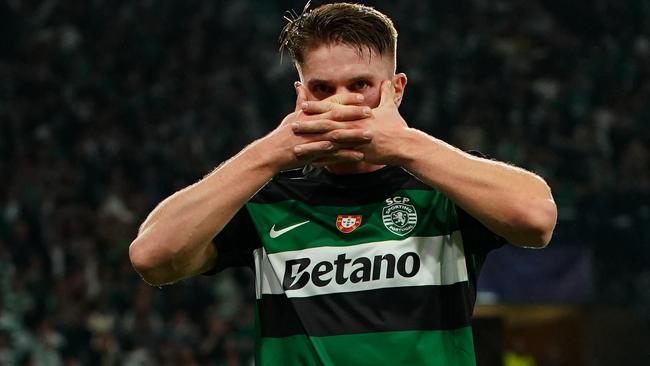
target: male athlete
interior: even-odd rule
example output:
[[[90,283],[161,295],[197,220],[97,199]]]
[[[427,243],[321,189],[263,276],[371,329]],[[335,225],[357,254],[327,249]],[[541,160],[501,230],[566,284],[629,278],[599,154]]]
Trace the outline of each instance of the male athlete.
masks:
[[[557,218],[556,208],[548,186],[540,177],[516,167],[469,154],[425,133],[409,127],[398,111],[408,81],[404,73],[395,73],[397,32],[389,18],[372,8],[355,4],[338,3],[321,6],[290,21],[280,34],[281,49],[291,56],[299,74],[296,108],[272,132],[251,144],[200,181],[173,194],[157,206],[145,220],[129,251],[134,268],[151,284],[168,284],[193,275],[218,272],[229,266],[249,266],[255,269],[259,337],[257,359],[258,365],[475,365],[470,323],[479,271],[487,252],[505,242],[520,246],[543,247],[549,242]]]

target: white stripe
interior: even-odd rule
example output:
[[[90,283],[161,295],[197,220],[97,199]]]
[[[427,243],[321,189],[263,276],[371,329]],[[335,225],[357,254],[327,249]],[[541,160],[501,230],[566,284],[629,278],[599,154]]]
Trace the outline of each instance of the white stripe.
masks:
[[[326,286],[318,287],[310,280],[303,288],[285,291],[288,297],[306,297],[323,294],[349,292],[394,287],[436,285],[448,285],[468,280],[467,270],[460,231],[456,231],[450,235],[434,237],[410,237],[403,240],[393,240],[342,247],[328,246],[276,253],[268,255],[263,247],[254,251],[256,270],[256,297],[261,298],[262,294],[278,294],[285,293],[282,284],[287,260],[302,258],[309,258],[310,262],[306,269],[299,274],[291,273],[296,279],[304,273],[312,274],[312,269],[320,262],[333,263],[339,255],[345,254],[346,258],[352,260],[344,268],[343,276],[349,280],[339,285],[335,280],[336,266],[331,272],[321,276],[322,280],[332,279]],[[401,276],[396,269],[394,278],[386,278],[386,265],[384,261],[380,279],[363,282],[352,283],[349,279],[351,273],[362,266],[359,262],[354,266],[354,260],[360,257],[367,257],[374,264],[373,257],[391,254],[397,259],[407,253],[416,253],[420,259],[419,271],[411,277]],[[413,270],[413,261],[411,257],[405,262],[408,270]],[[294,272],[298,269],[297,265],[292,268]]]
[[[253,253],[254,257],[256,277],[255,279],[256,285],[256,298],[260,300],[262,293],[267,294],[277,294],[284,293],[281,284],[272,267],[266,251],[264,247],[255,249]]]

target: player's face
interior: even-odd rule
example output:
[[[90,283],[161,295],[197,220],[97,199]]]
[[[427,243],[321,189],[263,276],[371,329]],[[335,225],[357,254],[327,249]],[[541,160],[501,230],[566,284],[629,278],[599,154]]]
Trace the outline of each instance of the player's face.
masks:
[[[396,102],[401,101],[401,96],[407,79],[404,74],[395,75],[392,56],[379,56],[375,51],[359,53],[359,50],[351,46],[343,44],[325,44],[305,52],[303,63],[298,68],[302,84],[307,88],[309,100],[322,100],[336,94],[349,93],[359,93],[364,95],[365,99],[363,104],[373,108],[377,107],[380,101],[380,88],[382,80],[392,80],[395,85],[396,97]]]

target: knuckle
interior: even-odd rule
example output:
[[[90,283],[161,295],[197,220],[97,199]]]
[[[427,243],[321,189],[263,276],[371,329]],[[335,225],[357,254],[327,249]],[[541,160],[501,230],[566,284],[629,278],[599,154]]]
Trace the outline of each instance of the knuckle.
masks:
[[[321,120],[316,125],[316,126],[319,131],[324,131],[328,129],[329,127],[329,123],[328,125],[327,121]]]

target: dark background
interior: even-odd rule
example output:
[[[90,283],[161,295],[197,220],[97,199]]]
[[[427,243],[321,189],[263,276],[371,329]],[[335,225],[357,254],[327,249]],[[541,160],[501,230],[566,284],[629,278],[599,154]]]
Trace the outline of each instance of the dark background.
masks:
[[[130,266],[127,249],[145,215],[164,197],[197,180],[248,143],[270,131],[293,107],[296,74],[286,56],[281,63],[276,40],[288,9],[302,10],[304,3],[297,1],[0,0],[0,365],[134,365],[248,365],[254,350],[252,275],[246,270],[235,270],[215,277],[191,279],[161,290],[144,284]],[[457,1],[367,1],[393,18],[399,33],[398,70],[408,73],[409,81],[401,112],[410,125],[465,149],[475,149],[536,172],[549,181],[559,208],[559,222],[551,246],[539,252],[504,248],[491,255],[482,278],[479,303],[506,309],[489,319],[509,319],[512,304],[570,308],[577,323],[574,350],[584,365],[609,365],[626,358],[644,365],[650,354],[644,344],[650,318],[650,0],[541,1],[461,0]],[[507,355],[532,353],[538,365],[565,365],[570,358],[542,339],[536,342],[546,356],[515,341],[510,321],[486,324],[501,331]]]

